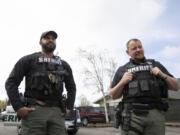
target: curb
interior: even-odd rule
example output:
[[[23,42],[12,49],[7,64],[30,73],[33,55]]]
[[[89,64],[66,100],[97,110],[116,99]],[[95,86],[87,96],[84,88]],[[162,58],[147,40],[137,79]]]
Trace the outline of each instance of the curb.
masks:
[[[83,128],[99,128],[102,127],[100,128],[107,127],[114,127],[114,124],[112,123],[99,123],[95,124],[88,124],[88,126]],[[167,122],[166,121],[165,126],[180,127],[180,123],[176,122]]]
[[[165,125],[168,126],[176,127],[180,127],[180,123],[174,122],[166,122]]]
[[[87,128],[96,128],[103,127],[101,128],[106,127],[113,127],[113,123],[98,123],[96,124],[88,124]],[[86,128],[86,127],[85,126],[85,128]]]

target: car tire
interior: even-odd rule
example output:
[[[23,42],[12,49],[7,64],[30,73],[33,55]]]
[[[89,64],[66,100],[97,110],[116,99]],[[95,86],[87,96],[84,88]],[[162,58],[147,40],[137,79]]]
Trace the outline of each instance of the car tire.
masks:
[[[82,125],[86,127],[88,124],[88,117],[87,119],[86,117],[82,119]]]
[[[109,122],[111,122],[111,118],[112,117],[108,116]]]
[[[77,129],[72,131],[67,131],[68,135],[75,135],[76,134],[78,130]]]

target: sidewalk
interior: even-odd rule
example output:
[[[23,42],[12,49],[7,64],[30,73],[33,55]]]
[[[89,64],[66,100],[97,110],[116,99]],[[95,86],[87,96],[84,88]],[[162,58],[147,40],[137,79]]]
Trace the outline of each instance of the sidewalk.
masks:
[[[88,124],[87,128],[88,127],[89,128],[93,128],[98,127],[96,128],[103,127],[113,127],[114,122],[113,124],[112,122],[110,123],[100,123],[92,124]],[[165,125],[167,126],[180,127],[180,122],[166,122]]]

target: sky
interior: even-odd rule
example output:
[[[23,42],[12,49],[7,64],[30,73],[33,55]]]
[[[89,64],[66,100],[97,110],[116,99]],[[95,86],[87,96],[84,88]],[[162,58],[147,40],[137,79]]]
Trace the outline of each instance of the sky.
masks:
[[[125,51],[126,51],[125,45],[128,40],[132,38],[138,38],[141,40],[145,50],[145,54],[146,58],[151,58],[160,61],[168,70],[172,74],[177,78],[180,78],[180,26],[180,17],[179,19],[180,9],[179,7],[180,1],[178,0],[103,0],[24,0],[8,0],[4,1],[0,1],[0,15],[1,19],[0,24],[0,39],[1,47],[0,60],[1,64],[0,77],[0,100],[6,99],[7,97],[4,85],[6,80],[10,73],[14,65],[21,57],[41,50],[39,43],[40,36],[44,31],[53,30],[58,33],[56,53],[70,64],[73,71],[75,82],[76,80],[77,89],[76,104],[78,104],[78,99],[83,93],[91,103],[102,97],[100,93],[93,93],[95,92],[83,86],[83,79],[81,75],[82,63],[81,64],[78,57],[77,50],[80,48],[87,50],[95,50],[96,52],[104,50],[108,50],[113,58],[114,57],[119,66],[125,64],[129,59]],[[20,86],[20,91],[24,92],[24,81]]]

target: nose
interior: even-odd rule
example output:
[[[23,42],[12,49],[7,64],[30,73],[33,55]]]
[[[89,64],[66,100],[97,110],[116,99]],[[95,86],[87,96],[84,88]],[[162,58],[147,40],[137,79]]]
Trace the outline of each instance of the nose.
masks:
[[[51,41],[55,40],[53,38],[49,38],[50,42]]]
[[[136,51],[140,51],[142,49],[138,47],[137,47]]]
[[[49,42],[54,42],[54,38],[49,38]]]

